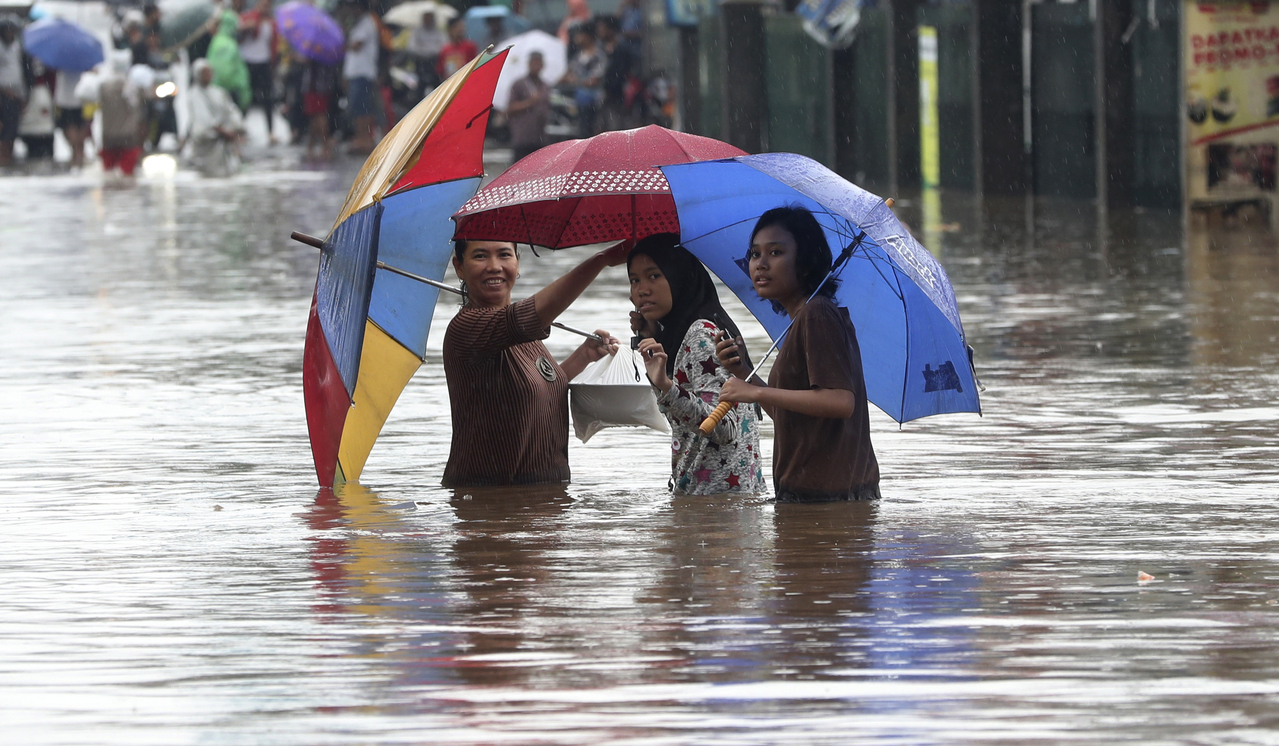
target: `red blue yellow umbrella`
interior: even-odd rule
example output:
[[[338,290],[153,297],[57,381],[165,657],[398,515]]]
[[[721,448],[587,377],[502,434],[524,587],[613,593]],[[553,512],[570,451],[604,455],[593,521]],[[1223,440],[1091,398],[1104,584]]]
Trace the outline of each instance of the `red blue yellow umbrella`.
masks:
[[[483,142],[495,87],[506,52],[492,57],[481,55],[453,75],[405,116],[374,150],[356,178],[329,236],[322,242],[319,272],[306,337],[303,368],[303,385],[309,433],[318,478],[321,486],[337,486],[357,479],[394,404],[424,359],[428,330],[440,290],[405,274],[440,282],[449,263],[453,225],[448,218],[477,191],[483,171]]]

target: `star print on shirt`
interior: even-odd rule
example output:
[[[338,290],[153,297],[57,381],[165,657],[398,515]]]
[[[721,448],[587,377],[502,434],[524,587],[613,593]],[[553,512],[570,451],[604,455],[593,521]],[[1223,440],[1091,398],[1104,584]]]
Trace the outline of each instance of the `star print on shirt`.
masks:
[[[739,487],[740,485],[739,476],[735,474],[730,473],[727,479],[727,482],[730,487]]]
[[[701,362],[702,369],[702,373],[711,375],[715,374],[719,366],[717,361],[713,358],[707,358],[707,360]]]
[[[699,483],[710,481],[712,473],[712,470],[708,468],[704,468],[695,471],[694,473]]]
[[[677,370],[675,373],[675,378],[678,383],[682,385],[687,385],[689,381],[687,374],[682,370]]]

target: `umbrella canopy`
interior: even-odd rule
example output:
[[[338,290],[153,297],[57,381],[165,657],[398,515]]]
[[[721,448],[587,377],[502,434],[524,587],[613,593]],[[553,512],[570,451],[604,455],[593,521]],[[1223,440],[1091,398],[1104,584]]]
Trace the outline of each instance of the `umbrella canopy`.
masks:
[[[292,47],[303,57],[326,64],[336,64],[342,61],[345,50],[345,39],[342,29],[334,19],[323,11],[301,0],[293,0],[279,7],[275,15],[279,32]]]
[[[502,28],[507,38],[527,32],[532,28],[531,23],[527,18],[513,13],[508,7],[499,5],[472,6],[464,15],[466,32],[467,37],[474,41],[482,47],[490,42],[490,35],[488,23],[489,18],[502,18]]]
[[[438,281],[442,279],[452,252],[449,215],[477,191],[483,171],[483,142],[494,89],[505,55],[484,61],[482,54],[444,82],[403,118],[370,154],[354,183],[323,246],[317,282],[308,325],[303,365],[303,385],[309,433],[318,479],[323,487],[356,480],[398,396],[424,359],[428,331],[439,290],[377,266],[381,264]]]
[[[57,18],[46,18],[32,24],[23,30],[22,40],[25,50],[52,69],[79,72],[88,71],[105,60],[101,42],[86,30],[73,23]]]
[[[446,23],[457,15],[457,11],[450,5],[434,2],[434,0],[411,0],[390,9],[382,18],[385,23],[411,28],[420,26],[423,14],[430,12],[435,14],[437,27],[443,28]]]
[[[158,7],[160,11],[160,44],[165,50],[186,47],[204,34],[211,20],[219,10],[219,6],[208,0],[160,0]]]
[[[504,111],[509,104],[511,90],[515,82],[527,76],[529,56],[534,52],[539,52],[543,55],[544,68],[541,74],[541,78],[551,84],[561,79],[567,71],[567,46],[557,37],[539,30],[533,30],[508,39],[503,44],[510,49],[509,55],[494,96],[494,107]]]
[[[457,238],[513,241],[554,248],[617,240],[636,240],[655,233],[678,232],[680,224],[666,179],[657,164],[682,163],[744,155],[740,149],[712,139],[671,131],[654,124],[638,129],[603,133],[589,139],[568,141],[548,146],[517,162],[465,204],[455,216]]]
[[[853,245],[852,257],[835,272],[841,283],[835,298],[838,305],[847,308],[856,330],[869,400],[899,423],[930,415],[953,412],[980,412],[980,402],[953,290],[943,267],[908,232],[882,199],[851,184],[817,162],[798,154],[772,153],[716,161],[663,167],[679,212],[682,243],[738,296],[775,340],[789,327],[789,317],[756,294],[747,271],[746,255],[752,230],[759,216],[776,206],[799,205],[808,208],[822,225],[834,254]]]

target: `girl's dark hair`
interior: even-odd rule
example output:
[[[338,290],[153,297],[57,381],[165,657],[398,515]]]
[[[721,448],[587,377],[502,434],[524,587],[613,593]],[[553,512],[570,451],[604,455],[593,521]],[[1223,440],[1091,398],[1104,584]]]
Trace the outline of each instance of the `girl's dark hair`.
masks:
[[[774,226],[784,228],[795,240],[797,251],[795,269],[799,283],[806,297],[814,293],[832,268],[833,256],[824,231],[809,209],[796,205],[789,205],[768,210],[757,221],[750,238],[752,245],[756,235],[763,229]],[[832,277],[821,285],[820,295],[833,299],[839,284],[838,278]]]

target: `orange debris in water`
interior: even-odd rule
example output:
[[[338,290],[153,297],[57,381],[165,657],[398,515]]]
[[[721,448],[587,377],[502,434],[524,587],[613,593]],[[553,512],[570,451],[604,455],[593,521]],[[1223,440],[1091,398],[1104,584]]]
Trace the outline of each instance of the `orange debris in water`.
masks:
[[[1154,580],[1155,576],[1149,574],[1139,570],[1138,575],[1138,582],[1144,582]]]

